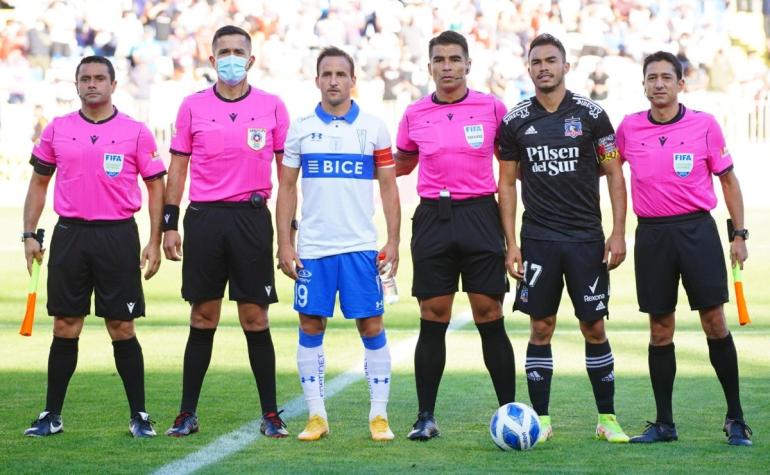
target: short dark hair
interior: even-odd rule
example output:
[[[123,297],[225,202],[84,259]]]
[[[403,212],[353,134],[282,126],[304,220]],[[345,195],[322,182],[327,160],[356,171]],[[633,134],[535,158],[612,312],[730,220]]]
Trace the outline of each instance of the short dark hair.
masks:
[[[468,43],[464,36],[454,31],[448,30],[441,33],[429,41],[429,57],[432,57],[432,51],[435,45],[450,45],[454,44],[460,46],[466,58],[469,57]]]
[[[233,25],[227,25],[218,29],[215,33],[212,40],[212,50],[215,54],[215,45],[218,39],[223,36],[236,35],[240,35],[246,38],[247,43],[250,49],[251,47],[251,37],[248,32],[241,28]]]
[[[107,67],[111,83],[115,81],[115,70],[111,62],[107,58],[102,56],[93,55],[82,58],[82,59],[76,68],[76,81],[78,80],[80,67],[84,64],[95,64],[93,63],[103,64]]]
[[[342,49],[332,46],[323,49],[319,55],[317,59],[316,69],[317,71],[317,76],[320,72],[320,64],[323,59],[327,57],[343,57],[349,63],[351,76],[355,76],[354,65],[354,61],[352,57]]]
[[[530,43],[528,57],[532,50],[536,47],[546,45],[552,45],[556,47],[561,54],[564,61],[566,61],[566,52],[565,48],[562,43],[559,39],[552,35],[547,33],[543,33],[535,37]]]
[[[661,61],[669,62],[674,68],[677,80],[681,80],[683,77],[683,70],[681,62],[677,58],[676,56],[671,53],[663,51],[658,51],[645,57],[643,64],[643,77],[646,77],[646,69],[650,63]]]

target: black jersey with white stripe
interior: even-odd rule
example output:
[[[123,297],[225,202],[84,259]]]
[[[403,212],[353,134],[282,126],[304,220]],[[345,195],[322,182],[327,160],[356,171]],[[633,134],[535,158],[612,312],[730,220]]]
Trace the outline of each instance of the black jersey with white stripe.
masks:
[[[521,237],[534,239],[555,241],[588,242],[604,239],[601,221],[599,182],[600,162],[619,158],[614,131],[606,112],[598,104],[583,96],[568,91],[555,112],[550,113],[533,97],[518,104],[504,116],[499,145],[501,160],[513,160],[519,162],[524,210]]]

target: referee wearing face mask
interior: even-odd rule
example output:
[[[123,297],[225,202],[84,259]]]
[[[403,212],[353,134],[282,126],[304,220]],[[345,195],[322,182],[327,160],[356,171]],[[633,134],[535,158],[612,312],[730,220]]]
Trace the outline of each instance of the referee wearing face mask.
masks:
[[[171,161],[163,217],[163,247],[167,260],[182,261],[182,296],[191,306],[189,335],[185,351],[180,412],[167,434],[181,438],[199,430],[197,406],[204,378],[210,362],[214,336],[220,317],[225,288],[229,281],[229,300],[237,302],[238,314],[247,342],[250,362],[260,397],[262,419],[261,432],[268,437],[286,437],[288,433],[277,411],[275,377],[275,354],[268,323],[268,306],[277,301],[274,280],[273,257],[273,228],[267,202],[271,195],[273,158],[279,168],[289,121],[288,114],[281,98],[249,86],[246,75],[255,60],[251,53],[251,39],[247,32],[235,26],[223,26],[213,36],[211,63],[217,70],[218,80],[213,87],[188,96],[180,107],[171,144]],[[190,170],[189,203],[184,216],[184,244],[178,230],[179,206],[184,190],[189,165]],[[242,417],[249,420],[254,416],[246,411]]]

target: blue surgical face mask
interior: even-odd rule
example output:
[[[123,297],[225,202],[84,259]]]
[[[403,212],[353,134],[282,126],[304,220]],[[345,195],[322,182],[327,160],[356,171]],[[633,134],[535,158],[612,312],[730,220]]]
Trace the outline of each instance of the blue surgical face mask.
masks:
[[[216,62],[217,72],[219,79],[229,86],[233,86],[241,82],[246,76],[247,71],[246,70],[247,59],[245,58],[233,55],[220,58],[217,58]]]

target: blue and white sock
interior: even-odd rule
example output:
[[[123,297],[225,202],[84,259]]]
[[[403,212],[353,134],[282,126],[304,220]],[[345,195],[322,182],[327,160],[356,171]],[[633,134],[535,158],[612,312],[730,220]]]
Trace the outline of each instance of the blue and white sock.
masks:
[[[323,347],[323,342],[324,332],[317,335],[308,335],[299,328],[299,342],[297,352],[297,362],[299,377],[308,409],[309,416],[318,415],[325,419],[327,418],[324,401],[324,389],[325,359]]]
[[[379,334],[372,337],[361,337],[363,343],[365,348],[365,359],[364,366],[370,394],[370,402],[371,404],[369,418],[370,421],[379,415],[387,420],[387,405],[389,398],[389,394],[391,378],[391,357],[386,335],[385,329]]]

